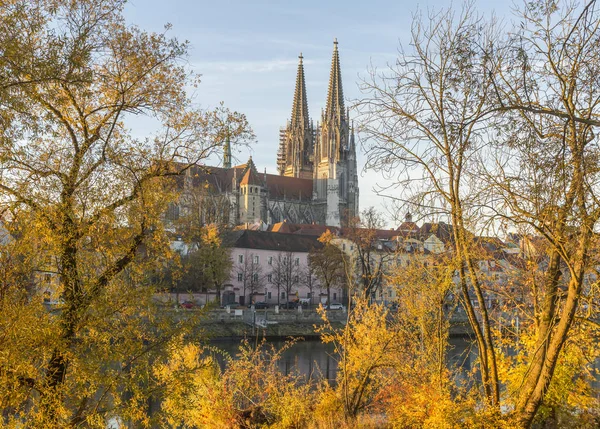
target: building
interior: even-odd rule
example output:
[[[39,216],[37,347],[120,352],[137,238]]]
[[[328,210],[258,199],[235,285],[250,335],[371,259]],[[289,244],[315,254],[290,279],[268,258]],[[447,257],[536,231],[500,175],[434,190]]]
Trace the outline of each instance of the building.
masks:
[[[223,305],[234,302],[245,305],[255,302],[266,302],[272,305],[300,300],[309,304],[316,305],[327,302],[327,292],[309,268],[308,257],[310,251],[322,246],[315,236],[247,230],[241,230],[232,232],[228,238],[231,249],[232,268],[229,281],[224,284],[221,300]],[[332,302],[341,302],[344,292],[341,287],[331,289]]]
[[[182,192],[178,205],[171,207],[167,217],[173,219],[192,210],[198,210],[206,223],[214,222],[232,225],[255,223],[273,224],[284,220],[293,223],[341,226],[346,218],[357,216],[359,212],[359,191],[355,141],[353,129],[344,101],[337,39],[334,46],[326,105],[316,126],[309,116],[303,59],[300,53],[291,117],[281,130],[277,162],[279,174],[267,174],[266,169],[261,173],[251,158],[243,165],[231,166],[231,149],[229,142],[225,143],[222,167],[199,166],[188,170],[184,179],[180,181]]]

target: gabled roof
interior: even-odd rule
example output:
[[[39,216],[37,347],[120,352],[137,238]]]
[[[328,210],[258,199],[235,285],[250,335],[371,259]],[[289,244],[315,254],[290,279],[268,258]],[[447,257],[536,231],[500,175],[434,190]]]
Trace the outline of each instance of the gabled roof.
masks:
[[[250,168],[247,169],[240,182],[241,187],[242,186],[249,185],[253,185],[262,186],[263,184],[261,180],[259,179],[258,174],[255,170],[254,165],[253,163]]]
[[[419,228],[415,222],[409,222],[405,221],[398,227],[396,231],[403,237],[417,235],[419,231]]]
[[[229,234],[227,241],[230,247],[246,249],[268,250],[290,252],[302,252],[306,253],[313,249],[322,247],[322,244],[313,236],[300,236],[293,234],[268,232],[247,230],[235,231]]]
[[[313,185],[313,180],[278,175],[266,174],[266,184],[269,193],[269,197],[275,199],[283,199],[305,201],[312,201]]]
[[[441,241],[445,243],[450,243],[454,241],[453,232],[452,226],[442,222],[437,223],[424,223],[419,230],[419,234],[423,240],[424,240],[433,235]]]
[[[506,247],[503,241],[496,237],[482,236],[477,236],[473,238],[474,244],[480,249],[488,253],[493,254],[501,251]]]

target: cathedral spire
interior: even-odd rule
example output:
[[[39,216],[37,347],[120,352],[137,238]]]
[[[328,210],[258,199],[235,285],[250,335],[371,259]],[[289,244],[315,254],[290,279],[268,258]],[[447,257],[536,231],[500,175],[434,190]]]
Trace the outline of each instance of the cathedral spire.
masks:
[[[340,63],[338,49],[337,37],[334,41],[334,48],[332,60],[328,92],[326,110],[326,117],[330,118],[334,116],[339,116],[341,120],[345,115],[344,101],[341,77]]]
[[[229,133],[229,129],[228,129],[226,138],[225,143],[223,149],[223,167],[228,169],[231,168],[231,147]]]
[[[308,128],[309,122],[309,118],[307,100],[302,53],[300,53],[295,91],[294,95],[291,120],[291,124],[292,128],[300,124],[303,128]]]

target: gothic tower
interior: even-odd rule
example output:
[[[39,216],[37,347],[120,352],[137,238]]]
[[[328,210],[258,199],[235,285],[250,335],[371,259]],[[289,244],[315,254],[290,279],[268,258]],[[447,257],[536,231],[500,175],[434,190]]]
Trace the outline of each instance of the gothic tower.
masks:
[[[316,134],[312,123],[309,117],[304,73],[303,58],[302,54],[300,54],[291,118],[286,127],[280,130],[280,144],[277,163],[280,175],[303,178],[309,179],[313,177],[313,158],[314,142]]]
[[[314,159],[314,197],[321,207],[320,223],[333,226],[340,226],[348,216],[358,216],[358,179],[356,163],[356,152],[353,129],[352,134],[348,116],[344,103],[340,64],[337,38],[334,45],[326,107],[321,116],[321,124],[318,131],[318,138],[315,146]]]
[[[232,159],[231,151],[231,147],[229,134],[229,130],[228,130],[223,150],[223,168],[230,169],[231,167],[231,157]]]

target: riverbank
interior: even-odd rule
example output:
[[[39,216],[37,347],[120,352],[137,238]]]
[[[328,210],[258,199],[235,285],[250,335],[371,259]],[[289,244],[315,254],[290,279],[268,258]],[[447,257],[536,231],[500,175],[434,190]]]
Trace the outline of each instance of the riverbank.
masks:
[[[285,322],[274,324],[269,324],[266,328],[252,325],[242,322],[229,321],[231,322],[209,322],[203,323],[200,327],[202,333],[212,340],[230,340],[259,337],[273,340],[284,339],[290,337],[303,337],[306,339],[317,339],[321,336],[315,331],[315,324],[291,322]],[[331,322],[334,329],[343,328],[343,324],[339,322]]]
[[[277,312],[271,309],[254,311],[245,308],[228,311],[220,309],[203,310],[199,309],[173,310],[175,319],[200,316],[198,327],[203,336],[215,340],[252,338],[257,337],[271,339],[283,339],[289,337],[301,337],[318,339],[317,327],[324,324],[321,314],[314,310],[281,310]],[[471,335],[471,330],[467,321],[456,318],[451,321],[450,337],[467,337]],[[341,329],[345,326],[347,319],[347,311],[332,311],[327,314],[329,322],[334,329]]]

